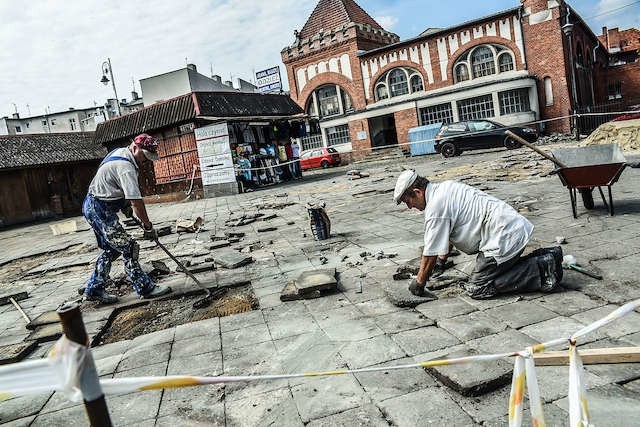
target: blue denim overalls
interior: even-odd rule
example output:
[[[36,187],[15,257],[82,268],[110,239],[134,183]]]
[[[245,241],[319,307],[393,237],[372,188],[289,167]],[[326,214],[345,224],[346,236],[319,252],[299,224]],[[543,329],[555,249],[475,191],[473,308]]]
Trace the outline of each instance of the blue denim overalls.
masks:
[[[127,275],[133,284],[135,290],[140,296],[149,293],[155,286],[150,276],[142,270],[137,259],[134,259],[134,247],[136,243],[119,222],[117,214],[123,207],[126,202],[125,198],[112,201],[103,201],[88,193],[83,202],[83,215],[91,226],[96,236],[98,245],[103,251],[96,261],[95,269],[86,287],[85,293],[92,296],[96,291],[104,288],[109,277],[112,262],[122,255],[125,268]],[[105,157],[99,167],[111,161],[127,161],[133,163],[127,157],[113,156],[113,151]]]

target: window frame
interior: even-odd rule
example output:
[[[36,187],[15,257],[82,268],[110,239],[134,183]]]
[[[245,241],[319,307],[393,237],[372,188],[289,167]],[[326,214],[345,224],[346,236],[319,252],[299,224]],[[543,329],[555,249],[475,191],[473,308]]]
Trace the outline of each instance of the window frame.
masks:
[[[413,93],[420,92],[424,91],[424,83],[422,77],[419,73],[415,73],[410,75],[409,79],[409,83],[410,93]],[[414,89],[413,81],[414,79],[418,79],[420,89]]]
[[[387,79],[387,84],[389,91],[390,98],[406,95],[410,93],[409,80],[407,71],[403,67],[398,67],[392,69],[388,71],[386,81]],[[391,82],[392,74],[400,75],[404,77],[404,82],[400,82],[394,83]],[[403,84],[407,91],[405,92],[394,94],[394,86],[398,86]]]
[[[485,44],[477,47],[472,50],[469,55],[469,62],[471,66],[471,73],[474,79],[477,78],[485,77],[497,74],[496,67],[496,56],[495,49],[489,45]],[[484,50],[489,52],[490,56],[486,56],[476,65],[474,56]]]
[[[497,58],[498,74],[515,70],[515,63],[513,55],[509,52],[508,51],[504,51],[499,53]],[[511,68],[504,70],[502,69],[503,67],[501,60],[504,57],[508,57],[510,60],[509,64]]]
[[[483,95],[477,96],[456,101],[457,106],[459,121],[468,121],[486,119],[495,117],[495,109],[493,103],[493,97],[491,93]],[[491,108],[484,108],[489,107]]]
[[[517,88],[498,92],[498,97],[500,112],[500,116],[530,112],[531,110],[529,92],[529,88]]]

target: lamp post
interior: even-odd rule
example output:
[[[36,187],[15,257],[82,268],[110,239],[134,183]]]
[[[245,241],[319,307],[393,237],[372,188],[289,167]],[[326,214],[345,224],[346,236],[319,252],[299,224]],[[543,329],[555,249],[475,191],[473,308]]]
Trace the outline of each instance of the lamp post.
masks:
[[[110,58],[108,58],[107,61],[103,62],[101,67],[103,73],[102,77],[100,81],[102,83],[106,86],[111,81],[114,92],[115,97],[118,116],[121,116],[121,112],[119,103],[119,99],[117,93],[111,65]],[[107,74],[109,75],[111,79],[107,78]]]

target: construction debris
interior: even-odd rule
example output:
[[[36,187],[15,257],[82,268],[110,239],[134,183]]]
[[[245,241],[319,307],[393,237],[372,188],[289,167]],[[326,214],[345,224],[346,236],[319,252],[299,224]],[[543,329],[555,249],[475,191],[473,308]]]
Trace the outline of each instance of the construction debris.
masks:
[[[301,274],[292,282],[286,284],[282,291],[280,299],[283,301],[290,301],[304,299],[317,298],[329,292],[333,292],[337,290],[336,268],[330,268],[328,269],[321,269],[306,271]]]
[[[192,233],[198,232],[202,226],[204,222],[203,218],[197,217],[193,220],[179,218],[176,222],[176,232],[181,233],[185,232]]]
[[[608,122],[601,125],[584,140],[580,144],[580,146],[585,146],[602,144],[617,143],[624,152],[631,151],[640,150],[640,119],[612,122]]]

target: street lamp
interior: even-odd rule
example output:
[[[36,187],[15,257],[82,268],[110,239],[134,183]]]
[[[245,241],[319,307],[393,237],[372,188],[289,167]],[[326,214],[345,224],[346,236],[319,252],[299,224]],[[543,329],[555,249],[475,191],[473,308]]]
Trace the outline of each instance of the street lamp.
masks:
[[[118,114],[118,116],[121,116],[121,112],[119,103],[119,99],[117,93],[111,65],[110,58],[108,60],[102,63],[102,71],[103,75],[100,81],[102,83],[106,86],[111,81],[114,92],[116,102],[116,106]],[[110,79],[106,76],[108,75],[112,78]]]

